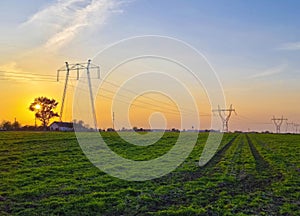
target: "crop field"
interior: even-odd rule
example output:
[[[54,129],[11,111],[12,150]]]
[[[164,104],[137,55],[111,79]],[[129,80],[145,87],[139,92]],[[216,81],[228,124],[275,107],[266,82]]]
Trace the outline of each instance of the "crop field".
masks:
[[[26,132],[0,132],[0,215],[300,215],[300,135],[270,134],[239,134],[229,133],[224,135],[222,142],[217,153],[205,167],[198,167],[198,161],[208,135],[207,133],[200,133],[195,148],[187,159],[175,170],[167,175],[157,179],[139,182],[125,181],[111,176],[103,172],[91,164],[81,150],[74,133]],[[147,147],[130,145],[121,140],[115,132],[103,132],[103,137],[109,143],[109,147],[120,155],[135,160],[149,160],[160,156],[171,149],[179,133],[168,132],[155,144]]]

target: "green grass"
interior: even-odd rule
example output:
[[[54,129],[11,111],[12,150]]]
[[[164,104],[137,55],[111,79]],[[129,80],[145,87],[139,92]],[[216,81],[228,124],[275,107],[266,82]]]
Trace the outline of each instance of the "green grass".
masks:
[[[196,165],[198,161],[207,137],[206,133],[200,134],[196,146],[184,163],[171,173],[161,178],[142,182],[131,182],[118,179],[108,175],[92,165],[82,152],[74,133],[12,132],[0,132],[0,215],[300,215],[300,135],[246,134],[225,134],[222,142],[217,153],[206,166],[201,168]],[[172,148],[177,137],[178,133],[166,133],[161,140],[153,145],[145,147],[131,145],[125,142],[114,133],[102,133],[110,148],[124,157],[135,160],[148,160],[161,156]]]

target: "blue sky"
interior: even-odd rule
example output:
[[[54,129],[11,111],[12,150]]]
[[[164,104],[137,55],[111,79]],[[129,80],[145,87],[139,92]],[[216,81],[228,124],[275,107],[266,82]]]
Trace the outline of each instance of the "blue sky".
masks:
[[[117,7],[122,12],[112,14],[105,22],[105,26],[100,28],[96,24],[93,29],[103,34],[104,42],[108,43],[126,37],[144,34],[159,34],[171,36],[184,40],[194,46],[201,51],[211,55],[222,55],[237,57],[243,57],[244,62],[234,62],[237,64],[242,64],[246,66],[252,66],[253,61],[260,63],[264,62],[267,66],[275,61],[288,61],[298,59],[294,52],[279,51],[279,49],[284,47],[287,43],[297,43],[299,40],[300,29],[299,14],[300,3],[297,1],[200,1],[196,0],[182,1],[167,0],[163,1],[153,0],[154,1],[140,0],[135,1],[122,1],[123,3]],[[13,44],[9,44],[13,38],[17,42],[22,39],[20,35],[16,35],[16,30],[21,24],[25,22],[35,13],[55,3],[57,1],[37,0],[39,1],[28,0],[25,5],[22,1],[16,0],[10,1],[1,1],[0,5],[1,11],[0,15],[1,19],[0,23],[4,30],[0,37],[2,43],[13,46]],[[77,37],[83,36],[83,31]],[[90,40],[93,45],[96,41]],[[53,16],[58,15],[53,12]]]
[[[25,71],[41,71],[42,64],[49,61],[54,63],[41,73],[49,73],[61,66],[66,59],[76,60],[88,59],[105,46],[121,39],[133,36],[148,34],[163,35],[177,38],[190,44],[204,54],[215,69],[219,76],[224,87],[228,103],[236,104],[243,114],[252,118],[256,115],[263,116],[270,110],[270,115],[286,115],[295,121],[300,121],[298,110],[300,110],[299,93],[300,41],[300,1],[233,1],[165,0],[121,0],[101,0],[97,1],[87,0],[30,0],[26,1],[16,0],[6,0],[0,2],[0,22],[3,32],[0,36],[1,56],[0,65],[5,69]],[[40,62],[36,66],[32,66],[33,58]],[[263,109],[260,113],[259,105],[263,105]],[[75,10],[82,12],[79,17]],[[70,28],[72,32],[63,31]],[[41,56],[51,60],[43,60]],[[76,22],[81,24],[76,27]],[[254,112],[250,111],[256,108]]]
[[[158,34],[172,36],[186,41],[208,56],[216,64],[232,68],[232,66],[259,69],[275,67],[275,63],[288,64],[295,67],[299,66],[296,61],[298,57],[297,50],[284,50],[279,48],[288,47],[289,43],[298,43],[300,32],[299,11],[300,5],[299,1],[200,1],[196,0],[184,1],[167,0],[163,1],[155,1],[138,0],[124,2],[115,8],[121,11],[108,16],[103,27],[96,25],[79,32],[74,39],[75,43],[82,40],[93,47],[97,44],[104,45],[126,37],[145,34]],[[27,48],[27,44],[34,46],[43,41],[43,33],[37,32],[33,35],[26,32],[23,38],[19,36],[17,29],[35,13],[55,3],[57,1],[26,1],[26,5],[17,0],[0,2],[1,12],[1,25],[5,31],[0,35],[2,45],[12,47],[16,44]],[[85,37],[94,36],[87,43]],[[23,39],[28,43],[22,44]],[[53,16],[58,15],[53,12]]]

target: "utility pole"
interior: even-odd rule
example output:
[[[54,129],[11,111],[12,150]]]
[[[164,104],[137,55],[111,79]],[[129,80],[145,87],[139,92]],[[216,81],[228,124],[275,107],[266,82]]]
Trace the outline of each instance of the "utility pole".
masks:
[[[219,108],[211,111],[214,112],[218,112],[219,115],[222,121],[223,127],[223,132],[228,132],[229,130],[228,123],[230,118],[232,114],[232,112],[235,112],[236,115],[235,109],[233,109],[232,104],[231,104],[229,109],[221,109],[219,105],[218,107]],[[226,113],[226,112],[228,112],[227,116]]]
[[[94,100],[93,96],[91,80],[90,73],[90,69],[97,69],[98,80],[99,78],[100,80],[100,67],[96,65],[91,64],[91,60],[87,60],[89,61],[86,63],[81,63],[69,64],[67,61],[66,64],[65,62],[66,66],[61,68],[62,69],[57,70],[57,81],[59,81],[59,76],[60,72],[65,71],[66,71],[66,75],[64,89],[62,99],[62,103],[60,113],[60,121],[62,121],[63,112],[65,99],[66,95],[67,87],[70,74],[71,71],[76,71],[77,73],[77,80],[79,80],[79,72],[82,70],[86,70],[88,82],[90,97],[92,109],[92,113],[95,125],[95,129],[97,129],[96,112],[95,114]]]
[[[273,122],[276,128],[276,133],[280,133],[281,126],[284,120],[287,121],[288,119],[287,118],[283,118],[283,116],[280,118],[275,118],[275,117],[274,115],[272,119],[271,119]]]
[[[292,122],[288,123],[290,122],[286,122],[286,132],[287,134],[289,130],[289,126],[291,126],[291,132],[293,132],[294,123]]]
[[[113,117],[112,115],[113,119],[112,118],[113,122],[113,130],[115,130],[115,122],[114,124],[115,120],[115,116],[113,111]]]

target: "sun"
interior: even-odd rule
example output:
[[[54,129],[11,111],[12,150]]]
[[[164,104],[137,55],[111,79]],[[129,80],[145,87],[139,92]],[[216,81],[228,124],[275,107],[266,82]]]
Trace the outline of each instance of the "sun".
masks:
[[[36,110],[38,110],[42,107],[41,106],[40,104],[36,104],[35,107]]]

